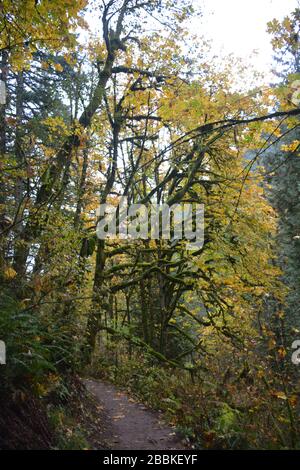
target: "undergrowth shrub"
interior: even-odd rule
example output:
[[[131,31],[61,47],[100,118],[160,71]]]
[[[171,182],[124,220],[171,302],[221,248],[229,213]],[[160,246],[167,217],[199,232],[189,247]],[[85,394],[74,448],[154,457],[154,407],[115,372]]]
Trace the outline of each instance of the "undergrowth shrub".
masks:
[[[139,400],[153,408],[164,412],[168,421],[176,427],[197,448],[226,449],[269,449],[299,447],[299,440],[294,445],[288,406],[283,395],[274,393],[274,388],[279,387],[278,383],[268,382],[267,371],[263,378],[260,370],[241,369],[239,364],[228,368],[221,364],[207,364],[211,372],[208,377],[205,373],[199,373],[192,377],[188,371],[165,367],[140,354],[130,358],[118,356],[118,364],[107,355],[96,360],[88,373],[114,383],[127,390]],[[292,411],[296,415],[296,408]]]

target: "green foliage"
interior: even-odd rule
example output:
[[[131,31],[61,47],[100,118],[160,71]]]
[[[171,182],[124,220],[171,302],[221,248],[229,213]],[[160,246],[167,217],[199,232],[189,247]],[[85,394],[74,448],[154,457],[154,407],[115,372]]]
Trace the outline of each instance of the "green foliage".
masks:
[[[274,374],[267,359],[264,359],[258,372],[245,373],[245,368],[241,370],[239,364],[243,357],[236,357],[236,363],[231,363],[232,347],[224,345],[224,349],[208,360],[206,364],[210,371],[210,375],[199,372],[192,377],[188,373],[161,366],[140,355],[129,359],[123,356],[118,356],[118,365],[114,365],[114,355],[98,358],[88,373],[96,377],[111,381],[154,409],[161,410],[167,418],[196,448],[223,449],[284,449],[293,446],[293,435],[287,401],[282,399],[285,395],[274,390],[281,388],[281,376]],[[296,416],[296,402],[294,395],[289,400],[299,436],[300,424]],[[256,357],[250,365],[255,367]]]
[[[60,450],[86,450],[90,448],[90,445],[87,439],[86,432],[70,414],[67,409],[61,406],[60,407],[56,407],[49,410],[49,419],[52,426],[56,431],[56,434],[58,439],[57,444],[57,448]]]
[[[214,429],[217,434],[220,438],[225,439],[228,443],[228,448],[234,448],[237,442],[239,442],[240,436],[242,433],[240,418],[241,413],[237,410],[231,408],[228,404],[224,403],[220,411],[220,415],[218,417],[215,422]]]
[[[46,376],[50,373],[56,373],[61,369],[73,367],[74,363],[74,354],[75,346],[68,330],[64,330],[64,328],[57,324],[53,324],[51,320],[44,317],[31,309],[22,309],[20,303],[14,299],[8,291],[3,291],[0,297],[0,325],[1,337],[6,344],[7,350],[7,366],[0,369],[0,371],[6,378],[8,385],[11,381],[16,385],[22,386],[27,383],[35,385],[44,382]]]

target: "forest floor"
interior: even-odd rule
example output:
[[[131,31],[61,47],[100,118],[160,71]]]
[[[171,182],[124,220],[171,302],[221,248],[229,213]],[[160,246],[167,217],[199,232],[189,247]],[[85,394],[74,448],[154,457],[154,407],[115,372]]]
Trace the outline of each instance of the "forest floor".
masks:
[[[114,385],[101,381],[86,379],[84,382],[88,390],[96,397],[109,425],[106,431],[105,441],[108,449],[135,450],[178,450],[186,448],[184,443],[175,432],[174,428],[165,424],[161,414],[149,409],[126,394],[126,392],[118,390]]]

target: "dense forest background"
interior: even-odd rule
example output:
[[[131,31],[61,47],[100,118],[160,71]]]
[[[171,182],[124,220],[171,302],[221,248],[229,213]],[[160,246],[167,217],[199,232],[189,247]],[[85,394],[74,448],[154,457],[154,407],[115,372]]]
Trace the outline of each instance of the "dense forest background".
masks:
[[[274,50],[275,83],[257,89],[255,73],[247,64],[230,56],[227,61],[211,60],[209,42],[191,36],[187,27],[191,17],[201,14],[189,0],[116,0],[94,1],[2,0],[0,7],[0,63],[2,99],[0,106],[0,339],[6,343],[7,365],[0,365],[0,448],[86,448],[92,446],[86,427],[86,393],[78,377],[92,376],[115,382],[155,409],[160,409],[196,448],[261,449],[300,448],[299,367],[292,362],[293,342],[300,339],[300,214],[299,103],[296,92],[300,87],[300,10],[295,10],[281,22],[275,19],[268,24]],[[130,204],[178,204],[187,202],[205,205],[205,237],[202,249],[190,251],[187,240],[147,240],[97,239],[97,208],[106,202],[116,207],[122,197]],[[91,34],[85,19],[87,14],[99,19],[101,35]]]

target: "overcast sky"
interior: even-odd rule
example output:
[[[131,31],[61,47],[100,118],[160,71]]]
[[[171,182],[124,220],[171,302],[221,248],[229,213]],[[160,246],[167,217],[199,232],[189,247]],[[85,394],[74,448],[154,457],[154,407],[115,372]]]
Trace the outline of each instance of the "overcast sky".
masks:
[[[212,53],[221,57],[230,53],[240,57],[253,64],[256,70],[266,74],[266,83],[273,79],[270,73],[272,61],[272,49],[270,40],[270,36],[266,31],[268,22],[274,18],[281,20],[292,12],[299,5],[300,0],[193,0],[196,7],[200,7],[203,13],[201,18],[196,18],[189,23],[189,27],[192,33],[198,34],[212,41]],[[100,23],[98,15],[93,11],[86,16],[91,28],[95,32]],[[255,50],[256,54],[252,55]]]
[[[199,20],[194,21],[191,27],[193,32],[198,32],[213,41],[213,48],[215,53],[233,53],[248,60],[253,50],[257,51],[256,57],[251,60],[260,71],[266,71],[270,69],[272,58],[272,50],[270,42],[270,37],[266,31],[266,23],[274,18],[282,19],[293,11],[298,5],[298,0],[194,0],[196,4],[202,6],[203,16],[199,24]]]

